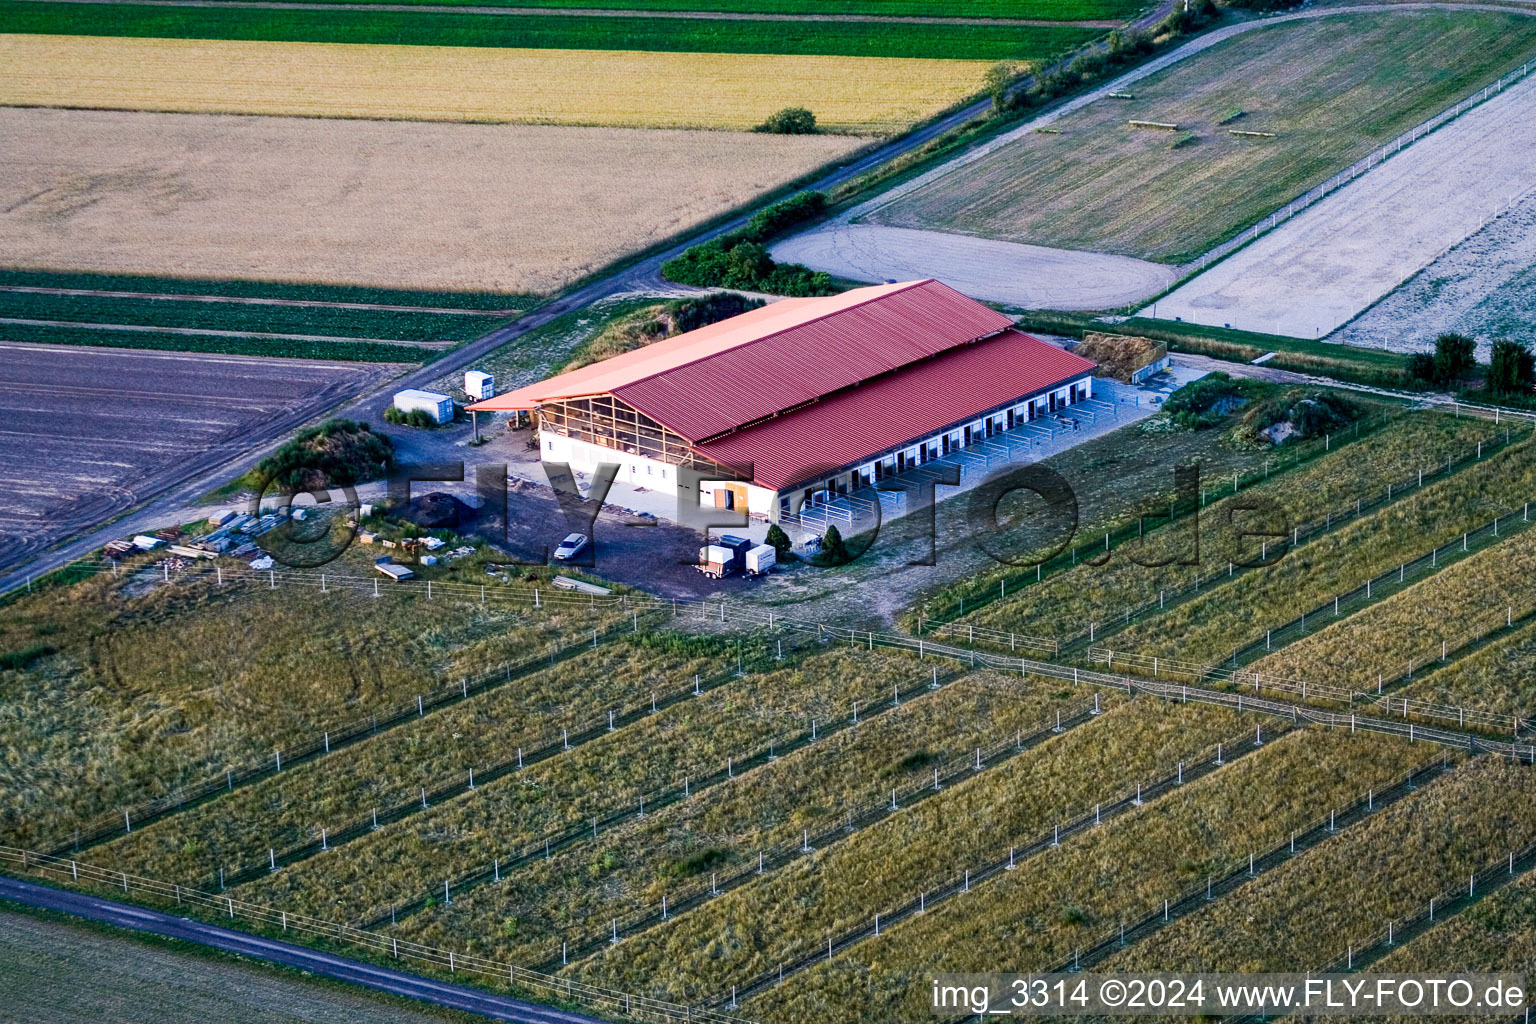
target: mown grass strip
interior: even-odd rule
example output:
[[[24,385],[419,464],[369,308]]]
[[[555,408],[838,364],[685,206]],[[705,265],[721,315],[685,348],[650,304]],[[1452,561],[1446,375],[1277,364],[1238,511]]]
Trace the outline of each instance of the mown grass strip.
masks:
[[[1013,60],[1049,57],[1097,37],[1099,30],[1061,27],[827,22],[794,23],[557,15],[530,15],[504,18],[455,13],[309,9],[299,5],[279,10],[212,7],[154,7],[119,4],[34,3],[12,0],[0,3],[0,21],[10,33],[363,44],[391,44],[506,48],[933,58],[963,60]]]
[[[34,344],[89,346],[287,358],[321,361],[348,361],[414,364],[436,356],[440,351],[411,345],[368,342],[332,342],[193,336],[170,333],[154,333],[24,325],[4,325],[0,330],[6,340]]]

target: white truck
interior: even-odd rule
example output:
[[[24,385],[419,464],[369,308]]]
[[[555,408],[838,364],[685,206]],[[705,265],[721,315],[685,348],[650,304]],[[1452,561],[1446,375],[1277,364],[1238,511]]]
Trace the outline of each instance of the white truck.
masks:
[[[493,376],[487,372],[471,370],[465,372],[464,381],[464,390],[468,396],[478,401],[482,401],[494,397],[495,393]]]

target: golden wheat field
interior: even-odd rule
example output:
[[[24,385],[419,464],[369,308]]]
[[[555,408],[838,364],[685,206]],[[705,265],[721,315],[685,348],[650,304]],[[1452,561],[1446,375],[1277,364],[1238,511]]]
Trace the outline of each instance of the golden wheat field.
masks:
[[[898,130],[979,90],[986,61],[732,54],[553,50],[23,35],[0,35],[0,104],[118,109],[630,127],[747,129],[783,106],[808,106],[826,129],[871,134]]]
[[[340,283],[386,287],[534,292],[551,291],[620,257],[735,206],[860,147],[866,140],[848,136],[784,136],[728,132],[433,123],[0,108],[0,249],[9,265],[62,270]]]

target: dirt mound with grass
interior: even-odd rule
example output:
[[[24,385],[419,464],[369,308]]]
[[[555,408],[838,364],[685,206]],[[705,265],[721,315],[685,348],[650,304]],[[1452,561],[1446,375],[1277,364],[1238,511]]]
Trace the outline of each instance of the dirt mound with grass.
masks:
[[[1134,372],[1165,357],[1167,353],[1166,345],[1145,337],[1097,333],[1087,333],[1075,350],[1075,354],[1099,364],[1099,375],[1129,383]]]

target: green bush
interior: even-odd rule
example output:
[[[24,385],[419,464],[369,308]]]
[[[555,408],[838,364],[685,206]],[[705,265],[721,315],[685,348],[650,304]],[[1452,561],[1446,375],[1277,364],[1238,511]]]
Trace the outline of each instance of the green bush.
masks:
[[[6,652],[0,655],[0,670],[9,669],[25,669],[33,662],[50,654],[56,653],[57,648],[47,645],[35,645],[19,650]]]
[[[823,567],[834,567],[847,564],[852,558],[839,529],[834,525],[829,525],[822,538],[821,548],[812,561],[817,565]]]
[[[792,107],[782,109],[771,115],[762,123],[753,128],[754,132],[790,135],[805,134],[814,134],[818,132],[815,115],[808,109],[801,107]]]
[[[743,228],[690,248],[662,266],[662,275],[669,281],[703,287],[726,287],[789,296],[808,296],[832,294],[830,276],[795,264],[778,265],[772,260],[763,244],[797,224],[818,216],[826,208],[826,196],[819,191],[799,193],[768,207],[754,215]]]
[[[407,412],[391,406],[384,411],[383,418],[389,423],[406,426],[417,427],[431,427],[437,425],[436,420],[424,410],[417,409]]]
[[[346,486],[383,476],[395,467],[395,455],[393,445],[389,438],[373,433],[368,424],[348,419],[334,419],[302,431],[255,466],[253,485],[266,480],[276,487],[297,490],[311,487]]]
[[[774,523],[770,525],[764,542],[775,548],[778,560],[783,561],[789,558],[792,547],[792,542],[788,536],[778,524]]]
[[[1245,405],[1255,396],[1263,393],[1268,387],[1258,382],[1233,378],[1223,371],[1216,371],[1173,392],[1164,404],[1164,411],[1177,426],[1186,429],[1204,429],[1218,425],[1231,413]]]

